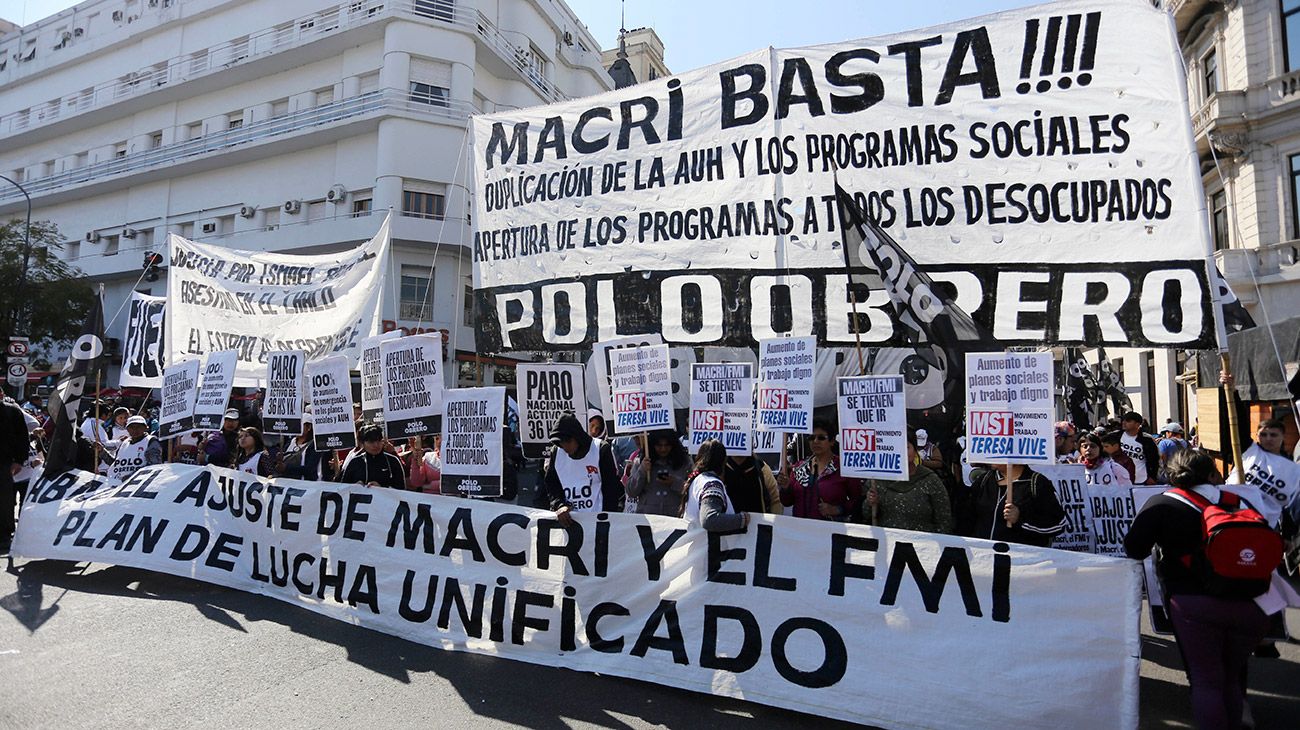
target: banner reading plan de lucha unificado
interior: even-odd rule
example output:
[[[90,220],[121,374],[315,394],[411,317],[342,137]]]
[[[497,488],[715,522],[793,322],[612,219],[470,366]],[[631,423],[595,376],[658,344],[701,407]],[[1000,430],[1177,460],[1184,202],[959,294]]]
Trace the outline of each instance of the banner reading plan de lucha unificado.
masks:
[[[852,346],[855,334],[835,198],[835,178],[924,271],[1003,346],[1078,342],[1146,347],[1207,347],[1214,342],[1206,264],[1208,233],[1177,38],[1167,11],[1135,0],[1086,0],[1037,6],[889,36],[802,48],[764,50],[705,68],[590,97],[473,118],[475,175],[474,272],[482,351],[581,349],[626,333],[660,334],[668,345],[744,345],[779,336],[816,336],[821,346]],[[858,292],[859,328],[867,345],[902,344],[891,322],[889,298]],[[936,304],[924,286],[906,286],[914,270],[895,262],[881,276],[916,294],[913,308]]]
[[[758,514],[742,534],[712,535],[678,518],[618,513],[575,514],[573,528],[563,528],[550,512],[510,505],[324,482],[266,479],[222,468],[169,464],[142,468],[124,482],[105,482],[83,471],[32,480],[12,550],[21,557],[120,564],[189,577],[273,597],[353,624],[436,647],[632,678],[890,728],[1022,727],[1027,705],[1008,699],[1007,688],[1041,688],[1047,676],[1053,688],[1032,695],[1033,725],[1054,728],[1136,727],[1138,717],[1139,621],[1138,565],[1133,561],[953,537]],[[990,667],[952,678],[951,667]],[[1033,647],[1008,658],[1007,646]]]

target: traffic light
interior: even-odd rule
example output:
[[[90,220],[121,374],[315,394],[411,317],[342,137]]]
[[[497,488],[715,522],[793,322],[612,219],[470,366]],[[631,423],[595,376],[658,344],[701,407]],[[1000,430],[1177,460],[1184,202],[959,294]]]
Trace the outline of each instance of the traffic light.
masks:
[[[158,280],[160,267],[163,262],[163,256],[159,253],[146,251],[144,255],[143,266],[145,273],[145,281],[154,282]]]

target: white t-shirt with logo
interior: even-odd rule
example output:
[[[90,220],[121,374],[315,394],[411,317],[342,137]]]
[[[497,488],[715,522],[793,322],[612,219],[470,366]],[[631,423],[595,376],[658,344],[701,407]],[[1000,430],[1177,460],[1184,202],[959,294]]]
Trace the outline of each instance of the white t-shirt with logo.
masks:
[[[128,439],[119,441],[114,462],[108,466],[108,476],[119,481],[125,480],[146,464],[146,456],[147,450],[154,437],[146,434],[140,441],[133,443]]]
[[[1295,502],[1300,492],[1300,465],[1282,456],[1264,451],[1255,443],[1242,454],[1242,461],[1245,466],[1244,484],[1229,483],[1224,485],[1225,489],[1239,495],[1251,504],[1272,526],[1277,527],[1280,523],[1283,510]],[[1235,468],[1227,481],[1232,482],[1238,481]]]
[[[1138,440],[1136,436],[1131,436],[1126,432],[1121,435],[1120,445],[1123,452],[1131,458],[1134,463],[1134,476],[1133,483],[1141,485],[1146,483],[1148,478],[1147,469],[1147,464],[1143,446]]]
[[[1131,487],[1133,483],[1130,478],[1127,468],[1109,458],[1105,458],[1094,468],[1088,468],[1085,464],[1085,484],[1103,487]]]
[[[601,488],[600,455],[604,443],[599,439],[593,439],[584,457],[574,459],[561,449],[557,448],[552,456],[556,473],[564,490],[565,498],[574,512],[596,512],[603,511],[603,496]]]
[[[700,508],[702,500],[705,495],[720,494],[725,503],[725,512],[729,514],[734,511],[722,481],[715,474],[705,472],[698,475],[694,478],[688,488],[688,496],[682,517],[698,525],[700,521]]]

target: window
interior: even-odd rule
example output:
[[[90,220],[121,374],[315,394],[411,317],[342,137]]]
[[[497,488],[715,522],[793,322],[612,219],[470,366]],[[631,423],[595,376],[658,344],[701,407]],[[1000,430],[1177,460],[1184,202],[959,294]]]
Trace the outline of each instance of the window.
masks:
[[[404,190],[403,195],[403,205],[402,212],[404,216],[431,219],[442,219],[445,212],[445,196],[439,193]]]
[[[1202,70],[1203,92],[1204,97],[1207,101],[1218,91],[1217,64],[1217,53],[1212,49],[1202,60]]]
[[[1226,250],[1229,246],[1228,206],[1225,191],[1220,190],[1211,195],[1210,207],[1212,234],[1215,250]]]
[[[373,201],[369,198],[364,199],[354,199],[352,203],[352,218],[360,217],[371,214]]]
[[[1300,153],[1289,156],[1290,192],[1292,223],[1292,238],[1300,239]]]
[[[403,266],[401,271],[400,286],[399,318],[406,320],[426,321],[431,319],[431,287],[430,270],[409,266]]]
[[[232,130],[241,128],[243,125],[243,120],[242,116],[238,117],[233,117],[228,120],[228,129]]]
[[[446,107],[449,91],[445,88],[424,83],[412,81],[410,85],[410,100],[417,103]]]
[[[155,132],[150,137],[150,149],[157,149],[163,145],[163,136],[162,132]]]
[[[1156,392],[1156,372],[1154,356],[1153,352],[1144,352],[1143,356],[1145,360],[1146,381],[1145,386],[1144,411],[1149,421],[1153,424],[1157,423]]]
[[[1300,70],[1300,0],[1281,0],[1281,5],[1283,29],[1283,43],[1285,67],[1288,72]]]
[[[474,291],[472,286],[464,286],[463,309],[463,325],[467,327],[475,327]]]

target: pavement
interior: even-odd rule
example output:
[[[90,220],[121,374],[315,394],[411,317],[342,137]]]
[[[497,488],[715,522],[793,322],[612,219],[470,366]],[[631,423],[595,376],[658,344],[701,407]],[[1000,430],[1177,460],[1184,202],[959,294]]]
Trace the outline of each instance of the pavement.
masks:
[[[522,726],[538,728],[738,727],[759,721],[764,728],[849,727],[823,718],[631,680],[435,649],[340,622],[277,600],[179,577],[110,565],[8,559],[0,578],[0,728],[184,727],[469,727]],[[1173,640],[1151,635],[1144,625],[1141,695],[1143,728],[1191,728],[1185,675]],[[1250,700],[1258,728],[1300,728],[1300,644],[1281,644],[1282,659],[1252,659]],[[1051,691],[1049,678],[1036,691]],[[1300,625],[1293,611],[1290,625]]]

